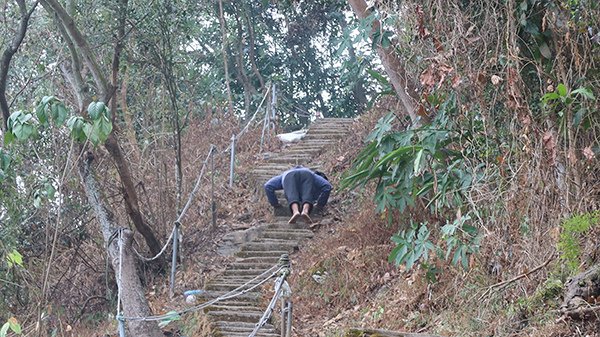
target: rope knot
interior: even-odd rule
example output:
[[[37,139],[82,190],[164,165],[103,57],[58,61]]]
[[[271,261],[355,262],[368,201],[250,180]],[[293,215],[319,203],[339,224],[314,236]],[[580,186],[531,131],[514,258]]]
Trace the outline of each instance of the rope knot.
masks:
[[[279,260],[279,264],[281,267],[285,267],[289,268],[290,266],[290,262],[289,255],[287,254],[282,254]]]

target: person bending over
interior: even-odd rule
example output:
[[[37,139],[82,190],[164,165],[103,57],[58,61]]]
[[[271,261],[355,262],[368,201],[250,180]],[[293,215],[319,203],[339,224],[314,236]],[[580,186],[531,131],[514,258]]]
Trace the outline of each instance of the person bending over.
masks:
[[[319,172],[315,172],[307,168],[300,166],[295,167],[269,179],[265,184],[264,187],[269,203],[274,207],[281,207],[274,192],[283,189],[290,209],[292,213],[289,223],[293,225],[300,217],[306,222],[311,223],[310,214],[313,208],[313,203],[316,209],[322,209],[326,204],[328,200],[332,186],[328,181],[323,173]]]

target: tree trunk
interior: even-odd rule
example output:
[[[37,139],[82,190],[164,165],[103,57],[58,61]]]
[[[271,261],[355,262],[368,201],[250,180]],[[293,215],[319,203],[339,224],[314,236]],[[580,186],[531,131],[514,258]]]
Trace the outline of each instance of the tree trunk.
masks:
[[[600,307],[593,303],[600,295],[600,265],[595,265],[590,269],[577,275],[568,281],[565,285],[566,289],[563,302],[560,309],[563,314],[572,318],[583,319],[590,316],[597,316],[598,312],[600,312]]]
[[[102,99],[108,103],[114,93],[115,87],[107,83],[104,75],[101,71],[95,56],[88,44],[86,39],[75,25],[74,21],[64,8],[55,0],[42,0],[41,3],[48,12],[56,17],[57,24],[71,52],[73,67],[68,77],[72,79],[74,90],[78,96],[82,95],[81,101],[92,100],[84,86],[85,82],[81,79],[79,59],[81,53],[86,64],[91,71],[98,90],[102,95]],[[145,223],[139,208],[138,198],[134,186],[128,164],[122,153],[116,133],[117,125],[115,125],[115,129],[109,136],[104,145],[112,157],[123,185],[124,198],[126,209],[136,228],[144,237],[152,254],[155,255],[159,253],[162,246],[150,227]],[[82,111],[83,106],[79,106]]]
[[[137,230],[142,234],[153,256],[156,255],[161,251],[161,244],[150,227],[146,224],[140,211],[138,198],[128,166],[117,140],[114,132],[108,136],[108,138],[105,143],[105,147],[111,155],[113,159],[123,185],[123,193],[126,209]]]
[[[225,22],[223,14],[223,7],[222,0],[219,0],[219,19],[221,28],[222,40],[222,55],[225,75],[225,79],[227,92],[227,96],[229,109],[229,114],[234,114],[232,95],[230,85],[228,64],[227,55],[226,53],[227,49],[227,36]]]
[[[368,102],[364,85],[364,80],[362,76],[358,76],[358,77],[352,88],[353,96],[357,103],[357,114],[361,115],[364,111]],[[354,65],[359,66],[359,62],[356,56],[355,49],[351,42],[348,46],[348,51],[349,55],[350,63]],[[342,30],[347,30],[347,24],[344,18],[339,20]]]
[[[93,210],[99,223],[109,257],[117,278],[119,289],[124,317],[147,317],[151,314],[137,270],[134,257],[132,253],[132,246],[133,232],[126,229],[121,229],[120,242],[118,237],[113,236],[120,230],[114,223],[112,214],[105,206],[101,198],[97,183],[91,167],[93,156],[89,151],[79,162],[79,172],[88,201]],[[155,322],[139,321],[127,321],[130,336],[163,337],[162,333]],[[123,249],[121,255],[119,249],[120,244]]]
[[[8,122],[10,115],[10,108],[6,96],[6,88],[8,72],[12,58],[20,46],[26,34],[30,17],[37,6],[37,1],[28,12],[27,11],[24,0],[16,0],[21,16],[18,28],[15,35],[10,43],[3,52],[1,61],[0,62],[0,109],[2,110],[3,120],[3,126],[6,131]]]
[[[414,333],[397,332],[385,330],[376,329],[358,328],[352,328],[347,331],[344,337],[440,337],[442,336],[428,334]]]
[[[249,60],[251,64],[254,73],[258,79],[260,84],[259,92],[263,92],[265,88],[265,83],[263,78],[258,68],[256,58],[255,42],[254,31],[254,27],[252,26],[252,22],[248,16],[246,11],[244,15],[245,20],[248,27],[249,39],[248,44],[249,56]]]
[[[392,46],[384,48],[380,41],[376,41],[376,51],[388,76],[393,87],[406,111],[410,117],[413,125],[418,126],[423,122],[427,124],[428,120],[426,116],[417,115],[417,108],[418,98],[416,86],[411,80]],[[371,12],[367,5],[365,0],[347,0],[358,18],[363,20],[367,18]],[[381,24],[378,20],[374,19],[372,25],[371,39],[374,33],[381,30]]]
[[[90,70],[99,91],[101,97],[107,97],[111,91],[107,82],[106,78],[101,70],[94,53],[83,34],[79,30],[76,26],[74,21],[72,18],[57,0],[41,0],[42,4],[47,8],[51,8],[53,12],[58,18],[64,27],[68,35],[83,57],[84,61]]]

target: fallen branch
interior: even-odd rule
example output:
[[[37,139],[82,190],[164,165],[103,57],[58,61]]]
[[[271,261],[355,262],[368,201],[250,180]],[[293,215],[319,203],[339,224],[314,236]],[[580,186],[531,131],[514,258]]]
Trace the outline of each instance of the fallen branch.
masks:
[[[577,318],[581,318],[587,316],[591,314],[598,316],[597,312],[600,312],[600,305],[595,305],[597,306],[584,307],[580,307],[576,309],[568,310],[563,312],[563,317]]]
[[[479,300],[483,299],[493,291],[498,290],[504,288],[510,284],[528,276],[540,270],[545,267],[556,257],[554,253],[551,257],[542,264],[536,267],[535,268],[510,279],[495,284],[488,287],[486,291],[480,296]]]
[[[440,337],[442,336],[429,334],[413,333],[397,332],[377,329],[357,328],[351,328],[346,332],[345,337],[370,337],[368,336],[375,337]]]

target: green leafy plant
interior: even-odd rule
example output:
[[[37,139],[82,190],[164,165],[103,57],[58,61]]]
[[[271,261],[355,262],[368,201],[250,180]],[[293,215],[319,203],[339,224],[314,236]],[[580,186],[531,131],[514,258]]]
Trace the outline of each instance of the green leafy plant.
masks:
[[[163,328],[172,322],[181,320],[181,315],[176,311],[169,311],[162,320],[158,324],[160,328]]]
[[[448,260],[452,255],[451,264],[456,265],[461,264],[464,269],[468,268],[468,256],[479,251],[480,241],[480,236],[477,235],[477,228],[466,223],[471,219],[469,215],[464,216],[460,216],[452,222],[449,222],[441,228],[442,237],[445,241],[446,246],[445,259]]]
[[[561,128],[565,129],[570,126],[577,128],[581,126],[585,129],[588,129],[591,125],[591,121],[589,118],[591,110],[583,102],[596,100],[592,91],[588,88],[582,87],[569,91],[567,87],[564,84],[560,83],[553,92],[549,92],[542,96],[541,101],[547,111],[554,111],[559,118]],[[573,125],[566,125],[567,121],[566,114],[569,109],[576,111],[573,115],[571,123]]]
[[[13,250],[6,255],[7,265],[8,263],[9,268],[10,268],[14,266],[18,266],[22,267],[23,265],[23,258],[21,254],[16,250],[13,249]]]
[[[8,132],[5,133],[5,143],[11,143],[15,138],[20,141],[26,140],[33,136],[36,132],[36,128],[34,122],[32,114],[21,111],[14,111],[10,116],[8,122]]]
[[[565,264],[570,272],[573,273],[577,271],[581,262],[580,263],[581,253],[581,246],[579,241],[582,235],[589,231],[594,226],[600,223],[600,211],[593,212],[577,215],[563,221],[561,225],[562,229],[559,239],[557,248],[560,253],[560,258]]]
[[[476,173],[465,164],[463,154],[452,147],[460,141],[461,135],[451,129],[446,113],[452,113],[455,109],[454,97],[452,97],[443,103],[434,123],[422,128],[395,132],[391,132],[394,115],[391,113],[382,118],[367,139],[369,143],[358,155],[351,170],[341,182],[341,187],[351,189],[364,186],[370,181],[377,180],[375,199],[378,212],[384,212],[393,209],[403,212],[408,206],[412,206],[417,198],[422,199],[434,212],[447,207],[457,207],[462,205],[463,191],[469,188],[476,178]]]
[[[81,142],[88,140],[95,146],[105,142],[113,129],[110,112],[104,102],[93,102],[89,104],[87,111],[91,121],[88,121],[84,118],[80,116],[74,116],[68,117],[69,113],[63,102],[53,96],[44,96],[37,106],[36,111],[37,121],[32,114],[21,111],[14,112],[10,117],[8,123],[8,131],[5,135],[5,143],[9,144],[15,139],[20,141],[24,141],[36,135],[39,127],[46,127],[50,125],[49,121],[53,121],[54,125],[58,127],[62,127],[66,123],[71,135],[76,141]]]
[[[4,149],[0,148],[0,182],[2,182],[6,178],[9,173],[10,165],[11,167],[12,158],[9,152],[5,151]]]
[[[449,116],[456,113],[455,96],[451,95],[447,98],[439,96],[432,98],[439,107],[436,117],[431,124],[421,128],[401,131],[392,131],[395,116],[392,112],[380,119],[373,131],[367,138],[368,144],[358,155],[351,170],[345,175],[340,187],[352,189],[365,186],[370,181],[377,181],[374,198],[377,211],[386,215],[389,223],[393,221],[393,211],[403,212],[420,200],[432,213],[441,214],[452,209],[459,209],[464,205],[465,193],[474,182],[480,179],[479,166],[473,167],[467,164],[463,152],[457,150],[468,136],[453,129]],[[427,223],[416,224],[411,223],[410,227],[393,236],[392,240],[396,245],[389,258],[395,264],[405,264],[408,270],[417,262],[426,263],[431,251],[443,249],[434,245],[429,238],[431,233]],[[468,255],[478,251],[480,238],[475,227],[468,224],[470,217],[461,216],[441,228],[445,253],[440,255],[455,265],[461,264],[464,268],[468,268]]]
[[[389,261],[394,263],[397,265],[404,264],[409,271],[419,260],[426,262],[429,258],[430,254],[435,248],[434,244],[430,241],[430,232],[427,226],[427,223],[415,224],[417,223],[412,223],[409,229],[403,231],[391,237],[391,239],[396,245],[389,256]]]
[[[22,330],[21,326],[18,321],[15,317],[10,317],[7,321],[0,329],[0,337],[6,337],[8,333],[9,329],[14,332],[14,333],[19,335],[22,334]]]
[[[40,123],[44,126],[48,126],[50,117],[52,121],[54,121],[55,125],[59,126],[63,125],[67,118],[69,113],[64,103],[57,98],[53,96],[45,96],[38,104],[36,111],[36,115]]]

